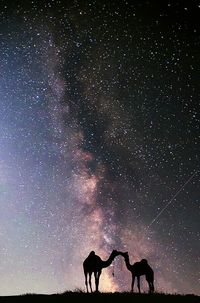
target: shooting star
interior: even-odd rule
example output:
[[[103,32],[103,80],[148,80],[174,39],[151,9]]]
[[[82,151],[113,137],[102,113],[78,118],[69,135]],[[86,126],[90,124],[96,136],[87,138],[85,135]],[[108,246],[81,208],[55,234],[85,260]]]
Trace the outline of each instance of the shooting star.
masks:
[[[162,209],[157,215],[151,222],[147,227],[148,230],[150,227],[160,216],[169,206],[178,195],[184,188],[192,179],[195,175],[197,172],[196,170],[190,177],[181,187],[174,195],[166,205]]]

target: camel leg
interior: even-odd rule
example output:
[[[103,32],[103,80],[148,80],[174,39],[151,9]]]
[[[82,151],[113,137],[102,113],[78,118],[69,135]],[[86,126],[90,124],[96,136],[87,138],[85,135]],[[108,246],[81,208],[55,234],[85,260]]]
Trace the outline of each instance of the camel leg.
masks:
[[[99,281],[101,273],[100,271],[98,274],[97,272],[97,287],[96,291],[99,292]]]
[[[150,281],[146,281],[148,282],[149,289],[149,293],[151,293],[151,282]]]
[[[154,281],[150,282],[151,288],[151,293],[155,292],[154,291],[154,282],[152,282]]]
[[[140,278],[141,277],[137,276],[137,284],[139,293],[141,293],[140,288]]]
[[[101,272],[97,272],[96,274],[95,272],[95,282],[96,288],[96,292],[99,292],[99,288],[98,290],[99,286],[99,280]]]
[[[154,288],[153,283],[149,281],[148,283],[149,285],[149,293],[153,293],[154,292]]]
[[[89,283],[91,292],[92,292],[92,288],[91,279],[92,273],[89,273]]]
[[[153,293],[154,291],[154,284],[152,280],[151,282],[151,280],[146,278],[147,281],[149,286],[149,293]]]
[[[87,292],[88,294],[88,286],[87,277],[87,273],[85,273],[85,284]]]
[[[98,279],[97,281],[98,277],[98,273],[96,272],[94,273],[95,279],[95,290],[97,293],[98,289]]]
[[[131,288],[131,292],[133,292],[134,286],[135,277],[136,276],[132,275],[132,279]]]

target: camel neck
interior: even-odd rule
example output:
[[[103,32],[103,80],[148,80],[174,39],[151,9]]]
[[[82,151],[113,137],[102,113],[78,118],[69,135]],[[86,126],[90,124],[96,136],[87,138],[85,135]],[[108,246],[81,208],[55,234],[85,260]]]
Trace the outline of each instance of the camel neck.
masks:
[[[131,269],[131,266],[129,259],[129,256],[126,256],[125,259],[125,263],[128,270],[131,271],[132,267]]]
[[[102,268],[106,268],[106,267],[110,266],[114,259],[113,255],[111,254],[109,258],[107,260],[103,261],[102,262]]]

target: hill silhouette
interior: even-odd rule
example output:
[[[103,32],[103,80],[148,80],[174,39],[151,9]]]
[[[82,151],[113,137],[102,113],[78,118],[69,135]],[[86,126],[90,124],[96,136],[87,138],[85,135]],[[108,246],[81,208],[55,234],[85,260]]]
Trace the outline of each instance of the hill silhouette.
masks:
[[[0,297],[0,302],[59,302],[63,302],[67,303],[76,302],[82,302],[86,303],[95,302],[99,302],[108,303],[112,302],[116,303],[120,302],[131,303],[135,302],[140,303],[140,302],[167,303],[195,303],[200,302],[200,297],[195,295],[190,294],[186,295],[172,294],[164,294],[160,293],[150,294],[128,293],[128,292],[121,293],[115,292],[117,293],[87,293],[79,291],[73,292],[68,290],[67,292],[60,294],[45,295],[39,294],[27,294],[18,296],[14,296]]]

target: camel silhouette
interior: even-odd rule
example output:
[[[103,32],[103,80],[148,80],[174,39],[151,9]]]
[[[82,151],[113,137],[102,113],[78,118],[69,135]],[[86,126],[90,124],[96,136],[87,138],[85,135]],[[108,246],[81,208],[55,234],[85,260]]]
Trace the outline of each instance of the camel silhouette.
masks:
[[[99,279],[102,272],[102,269],[107,267],[110,266],[116,256],[120,254],[115,250],[113,250],[108,259],[104,261],[97,255],[96,255],[94,251],[91,251],[87,258],[85,259],[83,263],[83,267],[85,278],[85,283],[87,291],[88,293],[88,275],[89,277],[89,282],[90,290],[92,293],[92,286],[91,279],[92,273],[94,273],[96,292],[100,291],[99,290]]]
[[[149,293],[153,293],[154,291],[154,273],[152,269],[149,265],[146,259],[143,259],[139,262],[137,262],[131,265],[129,259],[129,257],[128,252],[122,253],[124,252],[117,252],[124,257],[125,262],[127,269],[131,272],[132,276],[131,290],[133,293],[135,277],[137,277],[137,284],[139,293],[141,292],[140,289],[140,276],[145,275],[146,279],[146,280],[148,283],[149,289]]]

